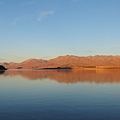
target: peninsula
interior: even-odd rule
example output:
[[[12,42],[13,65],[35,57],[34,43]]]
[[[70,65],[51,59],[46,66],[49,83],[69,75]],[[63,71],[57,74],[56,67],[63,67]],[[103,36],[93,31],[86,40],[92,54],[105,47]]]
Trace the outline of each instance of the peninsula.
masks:
[[[0,65],[0,71],[8,70],[3,66],[3,65]]]

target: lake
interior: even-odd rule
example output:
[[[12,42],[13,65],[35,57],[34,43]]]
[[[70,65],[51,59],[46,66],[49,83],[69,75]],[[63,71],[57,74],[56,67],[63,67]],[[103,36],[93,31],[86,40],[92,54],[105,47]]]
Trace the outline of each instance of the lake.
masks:
[[[8,70],[4,72],[0,72],[0,120],[120,120],[120,70],[49,70],[45,71],[45,70],[41,71],[23,70]]]

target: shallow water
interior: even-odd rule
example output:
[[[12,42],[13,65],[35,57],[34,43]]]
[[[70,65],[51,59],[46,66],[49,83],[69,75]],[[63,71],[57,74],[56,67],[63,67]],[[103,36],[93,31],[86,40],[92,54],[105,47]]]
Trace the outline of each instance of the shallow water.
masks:
[[[64,120],[120,120],[120,70],[78,70],[74,71],[70,70],[54,70],[42,71],[18,70],[10,70],[0,74],[0,120]]]

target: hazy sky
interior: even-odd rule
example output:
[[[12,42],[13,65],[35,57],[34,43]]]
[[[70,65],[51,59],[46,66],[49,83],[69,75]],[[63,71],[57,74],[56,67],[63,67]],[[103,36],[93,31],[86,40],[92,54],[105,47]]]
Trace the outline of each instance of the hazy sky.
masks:
[[[83,56],[94,55],[120,55],[120,0],[0,0],[0,62],[5,61],[10,62],[8,61],[13,61],[17,62],[22,61],[29,58],[48,59],[56,57],[60,55],[68,55],[66,54],[73,55]]]

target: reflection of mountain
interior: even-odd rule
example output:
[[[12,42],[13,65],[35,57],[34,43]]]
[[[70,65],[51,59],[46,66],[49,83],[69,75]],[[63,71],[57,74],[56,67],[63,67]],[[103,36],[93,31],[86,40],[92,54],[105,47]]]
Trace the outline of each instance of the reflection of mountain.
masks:
[[[71,83],[82,82],[86,82],[93,83],[91,82],[98,83],[120,83],[120,71],[118,70],[88,70],[90,71],[84,70],[62,70],[56,71],[58,70],[38,71],[26,71],[22,70],[14,71],[10,71],[8,70],[7,72],[6,70],[4,75],[15,76],[19,75],[24,77],[29,80],[39,80],[47,78],[63,83]]]
[[[6,71],[1,71],[0,69],[0,74],[2,74]]]

